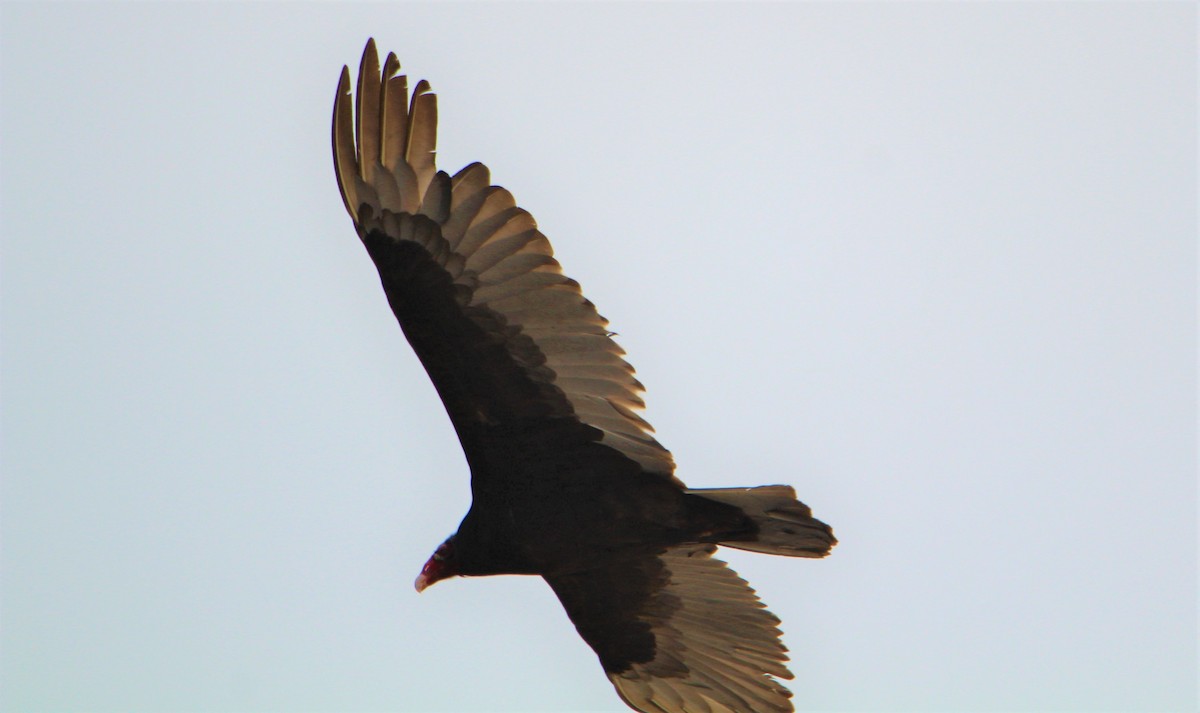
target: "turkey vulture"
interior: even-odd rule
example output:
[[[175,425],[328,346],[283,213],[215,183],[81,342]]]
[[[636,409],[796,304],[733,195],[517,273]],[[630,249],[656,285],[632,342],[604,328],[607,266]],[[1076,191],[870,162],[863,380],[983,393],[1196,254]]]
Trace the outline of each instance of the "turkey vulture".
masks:
[[[488,168],[475,162],[452,176],[435,168],[436,97],[423,79],[410,90],[394,53],[380,66],[373,39],[361,59],[356,96],[352,97],[348,67],[342,70],[333,112],[333,155],[339,189],[359,236],[379,272],[388,303],[442,399],[470,467],[473,502],[458,531],[439,546],[414,582],[418,592],[447,577],[504,574],[540,575],[547,581],[625,703],[637,710],[659,713],[791,711],[790,692],[775,679],[791,679],[776,617],[767,611],[747,583],[713,555],[718,545],[778,555],[816,558],[826,556],[837,540],[785,484],[748,488],[688,489],[674,474],[674,462],[640,414],[643,389],[593,304],[582,296],[578,283],[564,276],[547,239],[507,190],[491,184]]]

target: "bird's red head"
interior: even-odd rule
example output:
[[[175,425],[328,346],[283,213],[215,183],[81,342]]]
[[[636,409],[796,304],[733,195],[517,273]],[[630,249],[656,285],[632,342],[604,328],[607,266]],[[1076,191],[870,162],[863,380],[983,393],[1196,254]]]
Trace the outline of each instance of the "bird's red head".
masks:
[[[459,565],[454,546],[454,536],[452,535],[438,547],[422,569],[414,584],[418,593],[440,580],[459,575]]]

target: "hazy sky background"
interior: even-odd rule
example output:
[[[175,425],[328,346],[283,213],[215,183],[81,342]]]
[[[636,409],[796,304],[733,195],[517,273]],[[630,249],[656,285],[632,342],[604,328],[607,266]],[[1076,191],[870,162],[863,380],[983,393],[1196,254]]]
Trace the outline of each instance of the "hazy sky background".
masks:
[[[812,562],[725,552],[783,621],[802,711],[1189,710],[1197,704],[1196,393],[1196,4],[1178,3],[800,4],[2,4],[0,11],[3,320],[2,703],[13,711],[624,711],[597,662],[540,579],[509,577],[445,581],[418,597],[411,582],[434,547],[457,526],[469,503],[467,470],[447,417],[398,328],[337,194],[329,152],[329,119],[338,73],[372,36],[440,94],[439,165],[452,171],[480,159],[538,220],[568,272],[610,319],[648,391],[648,416],[692,487],[791,483],[843,542],[828,561]]]

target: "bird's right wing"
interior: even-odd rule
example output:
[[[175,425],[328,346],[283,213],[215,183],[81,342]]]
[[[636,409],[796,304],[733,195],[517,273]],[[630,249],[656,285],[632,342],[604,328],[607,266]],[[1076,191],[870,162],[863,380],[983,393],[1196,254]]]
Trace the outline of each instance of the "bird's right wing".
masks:
[[[349,70],[343,69],[334,106],[333,141],[335,170],[345,206],[379,271],[391,307],[438,390],[469,458],[487,458],[494,444],[565,427],[634,461],[642,470],[673,479],[673,457],[652,437],[652,427],[640,416],[642,388],[602,318],[574,281],[564,276],[547,239],[507,190],[491,184],[487,167],[475,162],[452,177],[436,169],[434,158],[437,117],[436,99],[424,79],[410,91],[394,54],[389,54],[381,70],[373,39],[364,50],[355,96],[351,94]],[[493,431],[505,434],[501,440],[487,437]]]
[[[780,640],[779,620],[765,609],[752,588],[723,562],[712,557],[714,545],[683,545],[659,553],[618,557],[586,571],[545,576],[581,635],[595,651],[621,698],[632,708],[647,713],[784,713],[793,710],[790,693],[776,678],[791,679],[785,648]]]

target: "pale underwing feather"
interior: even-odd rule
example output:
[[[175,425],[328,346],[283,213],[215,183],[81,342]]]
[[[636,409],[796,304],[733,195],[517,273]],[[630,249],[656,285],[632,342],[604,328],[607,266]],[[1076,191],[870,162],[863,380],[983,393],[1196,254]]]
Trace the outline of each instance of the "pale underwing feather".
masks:
[[[359,174],[365,183],[375,184],[375,169],[378,164],[381,136],[379,121],[380,117],[381,80],[379,61],[370,40],[367,48],[372,50],[364,53],[360,64],[356,96],[356,133]]]
[[[398,75],[400,64],[394,52],[389,54],[384,64],[382,75],[385,79],[381,104],[380,126],[382,131],[383,143],[380,151],[382,164],[390,171],[395,171],[398,164],[402,163],[407,141],[408,113],[407,99],[408,93],[406,75]]]

